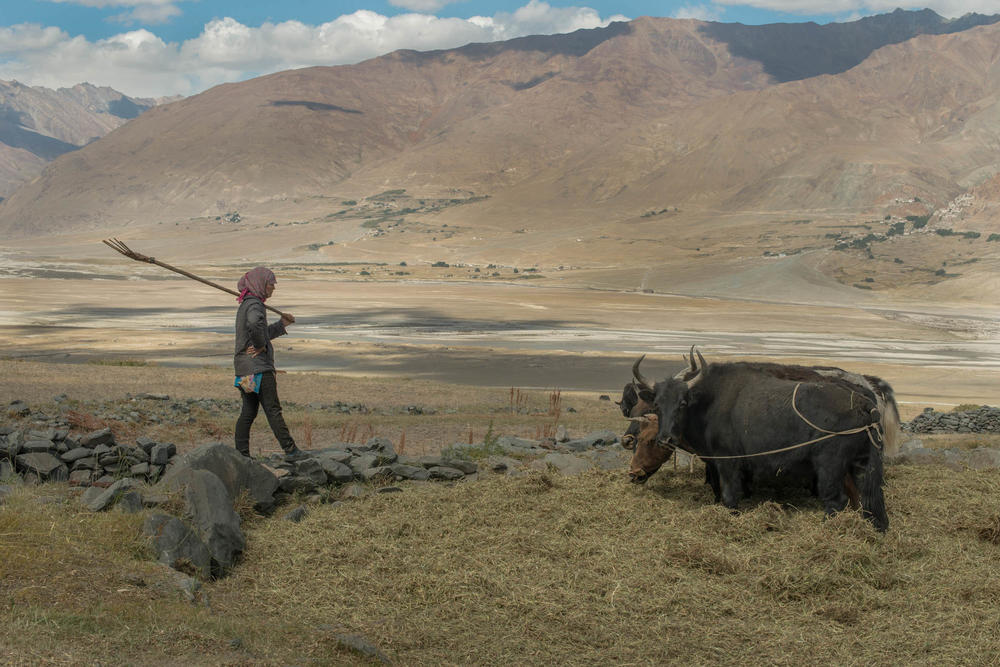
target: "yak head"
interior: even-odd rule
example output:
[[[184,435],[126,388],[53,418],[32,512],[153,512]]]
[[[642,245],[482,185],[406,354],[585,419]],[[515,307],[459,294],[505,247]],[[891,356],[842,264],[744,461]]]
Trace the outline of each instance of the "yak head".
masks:
[[[631,422],[621,439],[622,446],[626,449],[633,450],[642,429],[643,416],[652,412],[654,396],[649,392],[642,391],[634,381],[624,386],[621,401],[616,402],[625,417]]]
[[[639,423],[640,427],[635,438],[634,451],[629,467],[629,474],[631,482],[640,484],[645,483],[673,454],[674,446],[661,446],[658,441],[659,429],[659,421],[656,413],[651,413],[644,416]]]
[[[651,401],[651,411],[642,417],[636,439],[635,452],[630,465],[629,474],[632,482],[643,483],[667,461],[676,448],[684,444],[683,432],[687,422],[687,409],[690,398],[690,391],[700,378],[706,362],[701,355],[692,347],[690,361],[685,357],[686,367],[672,378],[655,384],[650,383],[639,371],[642,356],[633,364],[633,372],[640,397]]]

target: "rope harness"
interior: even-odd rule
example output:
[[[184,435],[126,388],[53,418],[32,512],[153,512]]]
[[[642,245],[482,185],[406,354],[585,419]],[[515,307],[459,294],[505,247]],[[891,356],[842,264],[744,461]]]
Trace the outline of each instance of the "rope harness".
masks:
[[[831,431],[815,425],[800,412],[796,405],[797,392],[802,383],[801,382],[795,385],[792,396],[792,407],[796,414],[809,426],[815,430],[826,435],[790,446],[758,453],[738,455],[714,456],[703,456],[682,447],[676,446],[676,448],[704,460],[742,459],[769,455],[789,451],[842,435],[851,435],[866,431],[870,441],[877,449],[881,450],[883,437],[879,421],[858,427],[841,431]],[[854,392],[851,392],[852,408]],[[872,412],[878,412],[876,407]]]

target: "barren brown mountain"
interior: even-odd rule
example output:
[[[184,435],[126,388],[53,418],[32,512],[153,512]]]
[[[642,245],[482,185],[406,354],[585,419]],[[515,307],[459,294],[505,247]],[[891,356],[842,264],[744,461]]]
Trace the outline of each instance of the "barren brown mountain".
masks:
[[[243,229],[275,228],[270,242],[294,255],[307,246],[327,259],[419,257],[486,263],[495,260],[621,271],[626,285],[653,268],[661,284],[679,287],[711,258],[710,279],[719,281],[727,263],[792,256],[796,271],[817,271],[846,285],[875,289],[927,285],[958,277],[941,266],[969,263],[964,279],[950,282],[961,295],[996,273],[996,197],[989,181],[1000,170],[998,106],[1000,26],[991,18],[951,25],[952,34],[911,34],[945,31],[933,12],[897,12],[858,23],[857,35],[841,25],[828,29],[837,39],[824,44],[816,26],[793,29],[796,41],[812,35],[824,57],[808,64],[796,53],[785,54],[786,64],[799,59],[802,72],[781,68],[772,32],[724,34],[717,23],[646,18],[601,29],[426,53],[398,52],[353,66],[303,68],[226,86],[150,111],[90,146],[61,158],[0,206],[0,229],[15,236],[155,225],[221,224],[238,220]],[[875,40],[873,25],[896,37]],[[741,281],[717,283],[717,290],[735,289]],[[912,24],[930,20],[930,28],[915,31]],[[204,244],[218,256],[225,244]]]

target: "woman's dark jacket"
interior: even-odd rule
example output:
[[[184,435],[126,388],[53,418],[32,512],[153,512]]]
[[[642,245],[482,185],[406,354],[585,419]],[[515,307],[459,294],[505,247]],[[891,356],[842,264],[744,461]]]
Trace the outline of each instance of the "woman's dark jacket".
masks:
[[[274,370],[274,351],[270,340],[286,333],[286,329],[281,319],[268,325],[266,315],[266,310],[261,300],[254,296],[248,294],[241,303],[236,316],[234,369],[237,376],[249,375]],[[251,344],[261,352],[255,357],[246,354],[246,347]]]

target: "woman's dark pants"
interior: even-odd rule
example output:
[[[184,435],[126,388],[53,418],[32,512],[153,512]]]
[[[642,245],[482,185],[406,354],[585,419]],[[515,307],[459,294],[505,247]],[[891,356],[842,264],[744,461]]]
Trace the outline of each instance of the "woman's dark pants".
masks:
[[[278,398],[274,371],[263,372],[258,393],[246,392],[240,389],[242,396],[242,409],[235,428],[235,445],[237,450],[245,456],[249,456],[249,442],[251,426],[257,415],[259,407],[263,406],[264,412],[271,429],[285,453],[294,451],[297,447],[283,418],[281,405]]]

